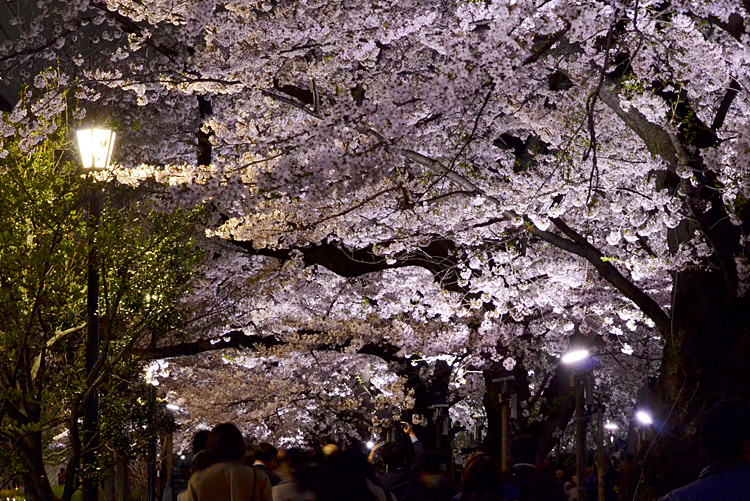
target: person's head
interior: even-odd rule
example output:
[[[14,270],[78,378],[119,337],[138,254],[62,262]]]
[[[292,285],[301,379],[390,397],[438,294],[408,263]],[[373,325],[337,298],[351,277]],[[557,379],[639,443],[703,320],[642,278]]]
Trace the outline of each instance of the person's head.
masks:
[[[210,457],[212,462],[216,462],[242,460],[245,455],[245,442],[242,434],[236,426],[230,423],[223,423],[214,427],[209,434],[205,450]]]
[[[634,457],[633,454],[624,451],[621,455],[617,464],[617,469],[622,472],[628,471],[630,469]]]
[[[322,448],[322,453],[326,456],[330,456],[340,450],[339,446],[333,443],[327,443],[329,444],[325,444]]]
[[[262,462],[266,466],[271,469],[275,467],[278,450],[274,446],[269,443],[263,442],[254,447],[254,460]]]
[[[360,501],[372,500],[376,498],[369,489],[367,484],[369,464],[365,456],[355,449],[351,448],[343,450],[338,450],[325,458],[320,474],[317,493],[317,501]]]
[[[511,442],[511,449],[510,453],[513,461],[516,464],[521,463],[536,464],[538,459],[539,445],[538,439],[532,435],[525,434],[515,437]]]
[[[205,449],[207,440],[209,435],[210,431],[206,429],[201,429],[194,434],[192,440],[192,451],[194,455],[201,451]]]
[[[206,468],[211,465],[211,460],[209,456],[205,450],[201,450],[193,456],[191,462],[189,471],[191,475]]]
[[[471,499],[475,498],[479,499],[486,495],[495,494],[502,494],[504,491],[504,486],[502,478],[502,470],[500,462],[492,456],[484,452],[478,452],[469,457],[463,471],[461,481],[461,487],[462,499]]]
[[[277,456],[277,462],[278,466],[277,470],[280,474],[294,478],[302,489],[312,491],[317,487],[318,464],[315,460],[314,456],[297,448],[289,448],[291,449],[281,450]]]
[[[734,399],[719,402],[707,411],[702,420],[698,433],[699,438],[711,461],[738,460],[750,461],[750,403],[744,400]]]
[[[378,451],[379,456],[389,472],[395,471],[405,467],[414,461],[414,457],[413,448],[411,444],[411,440],[405,435],[401,435],[396,441],[388,442],[381,447]]]
[[[386,466],[388,472],[393,472],[406,466],[406,459],[402,450],[396,442],[388,442],[381,447],[378,451],[383,462]]]

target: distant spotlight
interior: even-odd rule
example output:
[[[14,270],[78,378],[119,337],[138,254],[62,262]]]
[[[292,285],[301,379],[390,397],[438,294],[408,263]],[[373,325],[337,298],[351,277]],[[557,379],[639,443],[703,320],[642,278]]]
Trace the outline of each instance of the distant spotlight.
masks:
[[[375,445],[376,444],[372,441],[368,441],[366,444],[367,448],[369,449],[373,449]]]
[[[173,411],[177,411],[181,409],[180,408],[178,405],[174,404],[168,404],[167,403],[166,408]]]
[[[183,460],[185,459],[185,455],[180,455],[180,459]]]
[[[611,431],[617,430],[619,428],[617,424],[613,423],[608,423],[604,425],[604,428]]]
[[[653,424],[653,420],[650,414],[644,411],[638,411],[636,414],[636,418],[641,424],[645,425],[649,425]]]
[[[579,350],[574,350],[567,353],[562,356],[561,361],[566,364],[570,364],[578,362],[583,360],[589,357],[589,351],[585,349],[577,349]]]

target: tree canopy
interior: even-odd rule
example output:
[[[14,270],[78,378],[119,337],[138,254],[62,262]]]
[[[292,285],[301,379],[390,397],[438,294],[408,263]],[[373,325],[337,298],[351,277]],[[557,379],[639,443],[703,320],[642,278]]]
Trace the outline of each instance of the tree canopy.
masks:
[[[168,361],[153,366],[164,379],[174,363],[173,397],[204,412],[211,390],[216,402],[253,404],[242,412],[260,412],[270,393],[262,380],[308,382],[310,392],[324,374],[339,382],[342,396],[363,386],[353,377],[375,369],[380,392],[398,379],[404,403],[418,378],[431,379],[439,359],[452,368],[444,398],[453,403],[489,388],[493,372],[515,373],[523,387],[524,419],[545,421],[548,436],[558,436],[567,422],[549,419],[549,402],[560,394],[559,355],[580,340],[598,353],[597,380],[612,398],[612,419],[624,420],[646,375],[658,375],[659,416],[670,432],[661,436],[655,456],[682,449],[704,407],[723,396],[743,396],[748,356],[749,209],[747,32],[748,5],[744,2],[467,1],[218,1],[195,2],[104,0],[85,2],[8,2],[9,21],[0,50],[4,79],[28,84],[39,110],[63,106],[48,81],[70,86],[79,102],[77,119],[107,118],[119,124],[118,183],[135,185],[163,182],[157,197],[163,207],[207,205],[207,266],[188,301],[191,318],[144,357],[196,356],[195,371],[210,360],[214,379],[203,378],[206,387],[190,384],[191,363]],[[652,478],[653,495],[683,481],[691,472]],[[9,120],[35,129],[38,120],[14,110]],[[243,351],[198,355],[222,346],[244,347]],[[334,411],[325,426],[335,426],[340,418]]]
[[[65,116],[55,115],[47,119],[36,117],[35,131],[16,126],[15,135],[4,139],[5,150],[0,171],[0,319],[0,349],[3,355],[0,364],[0,437],[4,456],[12,452],[15,456],[3,463],[3,481],[9,476],[24,480],[28,494],[41,499],[52,499],[43,461],[44,447],[56,441],[67,443],[67,452],[59,458],[71,473],[66,492],[67,500],[73,494],[75,473],[80,470],[81,455],[95,447],[80,434],[79,419],[83,416],[84,406],[94,388],[101,388],[103,407],[103,435],[116,437],[96,449],[102,464],[107,464],[114,455],[135,456],[140,449],[134,435],[142,435],[139,423],[146,423],[146,392],[139,365],[134,364],[134,347],[152,344],[181,321],[180,299],[201,256],[195,246],[194,227],[201,210],[169,212],[156,211],[151,203],[127,189],[111,187],[105,191],[106,208],[95,225],[85,202],[104,187],[93,174],[85,175],[72,158]],[[93,251],[96,255],[94,266],[101,280],[99,311],[101,322],[101,345],[98,359],[90,372],[84,362],[87,309],[87,272]],[[139,405],[132,401],[144,396]]]

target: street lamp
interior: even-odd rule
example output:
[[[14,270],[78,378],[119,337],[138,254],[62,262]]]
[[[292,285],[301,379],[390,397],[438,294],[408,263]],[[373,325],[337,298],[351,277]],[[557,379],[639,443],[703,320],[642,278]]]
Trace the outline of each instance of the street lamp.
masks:
[[[99,329],[99,279],[96,246],[89,242],[87,278],[87,333],[85,354],[87,378],[93,373],[100,354]],[[85,170],[102,170],[108,167],[111,158],[115,137],[114,131],[104,128],[91,128],[77,130],[77,140],[83,166]],[[96,460],[95,450],[98,444],[99,414],[99,395],[98,390],[95,385],[85,403],[83,423],[83,435],[87,453],[82,457],[84,469],[88,468],[89,472],[95,468]],[[101,193],[95,188],[90,193],[89,225],[93,239],[101,214]],[[83,501],[98,501],[98,483],[86,474],[83,478]]]
[[[76,131],[78,144],[84,169],[102,170],[107,168],[111,159],[116,134],[113,130],[105,128],[90,128],[86,129],[80,129]]]
[[[576,374],[570,376],[574,390],[575,402],[575,417],[576,427],[575,434],[576,452],[577,498],[580,501],[586,501],[585,479],[587,466],[586,439],[586,426],[585,397],[586,377],[581,377],[577,369]],[[585,349],[573,349],[561,356],[561,362],[567,365],[576,366],[589,357],[589,351]]]
[[[653,423],[653,419],[651,415],[647,412],[644,410],[640,410],[636,412],[636,418],[641,425],[649,426]]]
[[[588,350],[584,349],[574,349],[564,354],[561,358],[561,362],[565,364],[573,364],[584,360],[588,358],[590,354]]]

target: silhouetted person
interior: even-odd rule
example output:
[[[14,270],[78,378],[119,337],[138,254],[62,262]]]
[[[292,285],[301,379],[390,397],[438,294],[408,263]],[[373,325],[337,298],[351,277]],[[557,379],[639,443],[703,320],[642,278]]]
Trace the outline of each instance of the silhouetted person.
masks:
[[[210,434],[210,431],[206,429],[202,429],[195,433],[192,440],[192,449],[193,455],[190,466],[190,474],[191,476],[196,472],[206,468],[211,464],[206,453],[204,452],[208,438]]]
[[[257,445],[254,450],[252,466],[261,470],[267,475],[271,483],[272,487],[279,483],[279,478],[274,471],[277,465],[277,459],[278,451],[272,444],[263,442]]]
[[[411,447],[407,447],[404,441],[386,443],[378,451],[386,469],[385,473],[378,475],[383,488],[393,493],[399,501],[418,501],[424,499],[424,488],[417,477],[416,465],[424,459],[424,448],[414,432],[411,423],[401,423],[404,432],[409,438]]]
[[[519,501],[566,501],[566,497],[553,472],[545,466],[540,457],[538,439],[531,435],[521,435],[511,440],[511,456],[514,463],[510,473],[510,483],[520,491]]]
[[[453,478],[453,474],[447,470],[437,453],[426,453],[421,462],[417,463],[417,476],[424,489],[424,499],[431,501],[450,501],[459,491],[460,482],[456,483]]]
[[[191,453],[189,456],[189,466],[186,472],[181,463],[174,475],[176,492],[180,492],[177,496],[177,501],[183,501],[187,499],[187,484],[191,476],[198,471],[204,469],[210,465],[207,455],[203,452],[211,430],[201,429],[194,434],[191,443]]]
[[[501,464],[497,459],[486,453],[482,452],[478,452],[469,457],[463,470],[462,476],[460,493],[453,498],[456,501],[500,501],[504,500],[505,486],[503,480]]]
[[[191,443],[193,455],[199,452],[204,450],[206,446],[210,432],[210,430],[206,429],[201,429],[196,432],[193,436]]]
[[[207,441],[205,451],[211,462],[210,466],[193,474],[188,484],[187,501],[272,501],[271,486],[267,476],[261,471],[245,465],[243,461],[245,454],[245,443],[241,432],[232,423],[224,423],[212,428]]]
[[[377,501],[378,497],[369,489],[367,471],[369,467],[365,456],[353,449],[336,450],[324,458],[318,485],[317,494],[318,501]]]
[[[700,443],[712,464],[702,470],[697,481],[673,491],[661,498],[661,501],[701,501],[705,500],[718,501],[733,501],[750,500],[750,403],[740,400],[728,400],[717,403],[705,414],[698,432]]]
[[[277,470],[280,480],[278,484],[272,487],[273,501],[316,501],[317,473],[311,456],[296,448],[290,448],[285,451],[281,450],[277,456]]]

